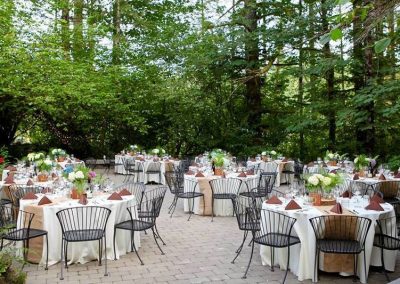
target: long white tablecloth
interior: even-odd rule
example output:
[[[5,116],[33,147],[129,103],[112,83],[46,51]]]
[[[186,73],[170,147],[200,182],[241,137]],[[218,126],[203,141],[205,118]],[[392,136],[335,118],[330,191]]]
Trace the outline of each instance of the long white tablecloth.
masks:
[[[286,177],[284,173],[282,173],[286,166],[288,170],[294,171],[294,161],[291,161],[283,162],[280,160],[276,160],[274,161],[265,162],[263,161],[248,161],[247,163],[248,167],[254,166],[258,167],[258,169],[263,171],[266,172],[276,172],[277,174],[275,185],[277,187],[279,187],[281,183],[289,182],[292,183],[293,181],[293,175],[289,175]],[[288,178],[288,180],[285,179]]]
[[[324,215],[325,214],[313,206],[305,211],[293,210],[284,210],[285,205],[271,205],[264,202],[263,209],[274,210],[297,219],[292,233],[300,238],[301,244],[295,245],[291,247],[290,260],[290,270],[297,276],[299,281],[303,281],[307,279],[311,279],[315,282],[314,275],[314,261],[316,240],[315,235],[309,220],[311,218]],[[373,241],[375,233],[376,222],[381,216],[390,217],[395,216],[394,208],[387,203],[383,205],[384,211],[377,211],[367,210],[357,207],[358,216],[365,217],[371,219],[372,223],[366,239],[365,247],[367,274],[370,265],[381,266],[380,259],[380,249],[373,248]],[[275,265],[279,264],[281,269],[286,269],[287,261],[287,248],[279,249],[275,248]],[[397,251],[385,251],[385,265],[387,270],[394,271],[397,253]],[[271,265],[270,247],[265,246],[261,246],[260,249],[261,260],[263,265]],[[366,283],[364,272],[364,267],[363,252],[358,256],[358,275],[362,283]],[[350,209],[354,208],[355,203],[348,203]],[[320,257],[320,263],[323,264],[323,257]]]
[[[48,232],[49,248],[49,265],[53,265],[60,261],[61,257],[61,247],[62,231],[56,213],[63,209],[81,206],[77,200],[68,200],[58,203],[40,206],[43,210],[43,229]],[[107,241],[106,246],[108,259],[114,259],[113,242],[114,225],[118,223],[129,219],[127,208],[136,204],[135,196],[129,196],[123,197],[123,200],[111,201],[107,200],[108,195],[104,195],[89,200],[88,205],[105,207],[111,210],[106,229],[106,235]],[[90,242],[79,242],[69,243],[68,248],[68,255],[69,263],[85,263],[93,260],[97,260],[99,253],[97,240]],[[118,258],[130,251],[130,241],[131,236],[129,231],[123,230],[117,230],[116,243],[116,254]],[[20,209],[29,211],[30,205],[37,205],[39,198],[35,201],[29,200],[20,200]],[[46,246],[43,245],[42,257],[40,262],[41,266],[45,264],[46,256]],[[135,246],[140,247],[140,236],[139,232],[135,232]],[[51,195],[47,196],[52,199]]]

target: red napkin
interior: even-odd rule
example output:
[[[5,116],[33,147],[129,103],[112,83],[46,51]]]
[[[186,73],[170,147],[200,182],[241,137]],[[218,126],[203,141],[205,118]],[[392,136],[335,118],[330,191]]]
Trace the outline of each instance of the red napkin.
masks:
[[[284,162],[288,162],[288,160],[289,159],[285,158],[281,161]]]
[[[12,171],[17,171],[17,168],[13,166],[10,165],[6,167],[5,170]]]
[[[43,205],[52,203],[50,199],[48,197],[44,196],[42,198],[38,203],[38,205]]]
[[[276,196],[274,195],[270,197],[266,202],[268,204],[282,204],[282,201]]]
[[[188,175],[194,175],[194,172],[190,170],[189,170],[185,173]]]
[[[53,179],[57,177],[57,174],[56,173],[52,173],[51,176]]]
[[[108,200],[122,200],[122,197],[117,193],[115,192],[111,194],[108,198]]]
[[[378,202],[374,201],[371,200],[371,201],[368,206],[365,207],[365,209],[370,210],[380,211],[384,211],[384,210]]]
[[[75,158],[75,162],[80,162],[81,160],[77,158]]]
[[[204,177],[203,173],[199,172],[194,176],[197,177]]]
[[[254,175],[254,169],[250,169],[252,170],[249,170],[245,173],[248,175]]]
[[[337,214],[342,214],[343,212],[343,211],[342,207],[340,203],[336,203],[331,209],[330,211]]]
[[[348,191],[343,192],[343,195],[342,193],[341,197],[346,198],[351,198],[352,197],[352,193],[351,192],[347,190]]]
[[[70,164],[73,162],[70,160],[68,160],[67,163]]]
[[[29,192],[25,194],[22,199],[27,200],[37,199],[38,198],[33,192]]]
[[[331,170],[330,173],[332,173],[336,174],[337,172],[337,170],[335,169],[333,170]]]
[[[48,193],[52,193],[52,191],[49,187],[45,187],[47,188],[42,189],[41,193],[44,194]]]
[[[78,202],[79,203],[83,205],[87,205],[88,203],[87,195],[86,194],[82,194]]]
[[[33,186],[34,184],[34,183],[30,178],[27,182],[27,186]]]
[[[353,180],[359,180],[359,176],[356,172],[353,177]]]
[[[370,200],[370,201],[374,201],[378,203],[385,203],[385,201],[377,194],[375,194]]]
[[[311,162],[307,164],[307,167],[313,167],[315,165],[313,164],[315,163]]]
[[[159,158],[153,158],[153,162],[158,162],[159,160]]]
[[[145,161],[145,159],[144,158],[140,158],[140,161]]]
[[[285,210],[290,210],[301,209],[301,208],[295,200],[292,200],[286,205]]]
[[[379,180],[386,180],[385,176],[382,174],[381,174],[378,179]]]
[[[395,176],[395,178],[400,178],[400,172],[398,172]]]
[[[14,183],[14,173],[9,172],[8,175],[5,180],[4,179],[5,184],[10,184]]]
[[[121,196],[127,196],[132,194],[125,188],[123,189],[119,192],[120,197]]]
[[[226,174],[225,171],[223,171],[222,178],[226,178]]]
[[[246,173],[245,172],[241,172],[238,176],[239,177],[247,177]]]

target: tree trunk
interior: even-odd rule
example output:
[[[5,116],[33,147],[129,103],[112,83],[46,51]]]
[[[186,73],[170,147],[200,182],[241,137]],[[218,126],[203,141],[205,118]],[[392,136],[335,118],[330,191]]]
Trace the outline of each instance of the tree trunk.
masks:
[[[73,52],[74,60],[77,61],[82,61],[84,58],[84,54],[85,50],[84,49],[83,28],[83,0],[74,0],[74,7],[73,28]]]
[[[121,31],[121,1],[123,0],[115,0],[113,6],[113,40],[112,59],[112,63],[117,66],[120,62],[120,51]]]
[[[70,59],[70,39],[69,24],[70,14],[69,16],[70,11],[69,6],[69,0],[62,0],[62,4],[61,23],[61,36],[62,46],[64,51],[64,55],[66,59]]]
[[[298,88],[298,106],[300,113],[300,117],[302,118],[303,117],[304,109],[303,105],[304,93],[304,83],[303,85],[304,77],[304,68],[303,63],[304,59],[303,44],[303,37],[300,38],[299,55],[299,67]],[[299,156],[300,160],[304,160],[304,131],[300,129],[299,138]],[[299,3],[299,15],[302,15],[303,11],[303,5],[302,0],[300,0]]]
[[[261,82],[259,74],[259,40],[256,34],[258,21],[257,16],[257,4],[256,0],[245,0],[244,2],[246,39],[245,42],[245,52],[247,64],[246,73],[246,94],[245,92],[248,114],[247,124],[255,131],[256,138],[261,138],[262,133],[261,124],[261,116],[262,112],[261,99]]]

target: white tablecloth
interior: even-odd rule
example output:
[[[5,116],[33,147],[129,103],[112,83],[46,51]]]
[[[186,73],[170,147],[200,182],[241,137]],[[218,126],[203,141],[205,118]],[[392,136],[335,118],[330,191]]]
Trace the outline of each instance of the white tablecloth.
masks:
[[[215,200],[214,205],[214,216],[233,216],[233,208],[231,200]],[[250,189],[257,187],[258,180],[260,175],[251,175],[243,178],[240,178],[242,181],[241,187],[239,191],[247,191],[247,187]],[[194,214],[199,214],[199,206],[202,205],[202,197],[194,198],[194,206],[193,210]],[[188,180],[196,181],[198,179],[193,175],[184,175],[184,191],[188,191]],[[184,211],[189,213],[189,202],[193,201],[190,199],[184,201]],[[239,174],[234,173],[228,175],[227,178],[238,178],[237,175]],[[209,176],[205,179],[210,180],[220,178],[220,176]],[[196,189],[197,192],[200,192],[199,184]],[[190,202],[190,209],[192,205]]]
[[[297,219],[292,233],[300,238],[301,244],[295,245],[291,247],[290,258],[290,270],[297,276],[299,281],[303,281],[307,279],[313,279],[314,275],[315,248],[316,240],[315,235],[309,220],[314,217],[325,215],[321,211],[316,208],[312,207],[304,211],[294,210],[284,210],[284,205],[270,205],[263,202],[263,209],[274,210]],[[392,206],[387,203],[383,205],[385,211],[372,211],[357,207],[358,216],[370,218],[372,221],[371,226],[366,239],[365,248],[367,267],[367,276],[370,265],[381,266],[380,261],[380,249],[373,248],[373,240],[375,233],[376,220],[382,215],[385,217],[394,217],[395,213]],[[281,269],[286,269],[287,259],[287,248],[279,249],[275,248],[275,265],[279,264]],[[385,251],[385,265],[387,270],[394,271],[395,262],[396,262],[397,251]],[[262,265],[271,265],[270,248],[266,246],[261,246],[260,250]],[[363,283],[367,283],[364,274],[364,267],[363,252],[358,256],[358,275]],[[348,203],[349,209],[355,208],[353,203]],[[323,264],[323,257],[320,257],[320,263]]]
[[[49,249],[49,265],[53,265],[60,261],[61,257],[61,247],[62,231],[56,213],[63,209],[80,206],[77,200],[70,199],[63,202],[57,203],[53,205],[43,205],[43,229],[48,231]],[[135,196],[126,196],[123,200],[113,201],[107,200],[108,195],[103,195],[89,200],[88,206],[99,206],[109,208],[111,212],[106,229],[106,235],[107,241],[106,246],[108,259],[114,259],[113,242],[114,224],[130,219],[127,208],[136,204]],[[69,263],[84,263],[98,259],[98,241],[84,242],[69,243],[68,248],[68,255]],[[130,252],[130,232],[125,230],[117,230],[116,245],[117,259],[120,256]],[[36,204],[40,198],[35,201],[29,200],[20,200],[20,209],[23,210],[29,205]],[[46,247],[44,244],[40,264],[44,266],[46,258]],[[139,232],[135,232],[135,246],[140,247],[140,236]],[[52,199],[51,195],[47,196]]]

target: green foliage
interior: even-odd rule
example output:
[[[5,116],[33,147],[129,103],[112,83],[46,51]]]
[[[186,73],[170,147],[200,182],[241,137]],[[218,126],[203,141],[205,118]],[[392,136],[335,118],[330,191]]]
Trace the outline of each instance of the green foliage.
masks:
[[[389,169],[392,171],[398,171],[400,167],[400,155],[396,155],[391,157],[390,158],[388,162]]]

